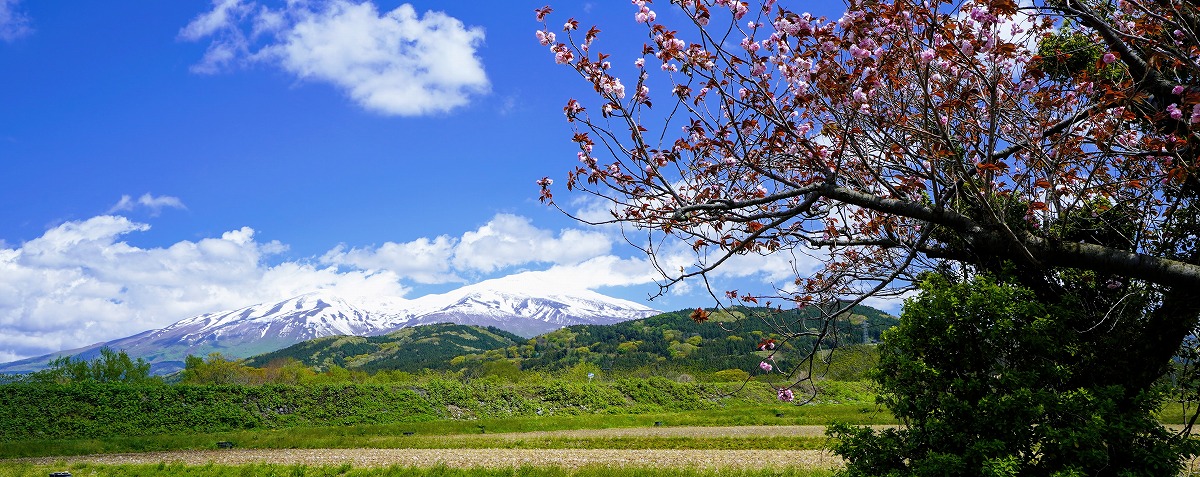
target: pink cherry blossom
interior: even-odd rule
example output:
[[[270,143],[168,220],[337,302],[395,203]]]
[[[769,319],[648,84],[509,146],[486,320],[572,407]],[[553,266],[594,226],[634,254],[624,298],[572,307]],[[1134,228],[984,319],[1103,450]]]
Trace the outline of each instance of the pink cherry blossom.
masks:
[[[748,11],[748,7],[745,2],[735,1],[731,7],[734,13],[734,18],[737,20],[741,20]]]
[[[794,399],[794,392],[790,389],[785,388],[778,390],[778,399],[783,402],[792,402]]]
[[[602,92],[612,95],[618,98],[623,98],[625,95],[625,88],[620,81],[619,78],[608,76],[601,81],[601,88]]]
[[[773,366],[769,363],[765,361],[761,361],[759,365],[759,368],[765,372],[770,372],[773,370]]]
[[[1173,103],[1168,105],[1166,109],[1172,119],[1179,120],[1182,118],[1182,112],[1179,108],[1177,104]]]
[[[1184,89],[1185,89],[1183,85],[1176,85],[1172,90],[1172,94],[1175,95],[1179,95],[1183,93]]]
[[[644,85],[640,86],[636,95],[636,99],[644,102],[649,100],[649,88]]]
[[[573,60],[574,56],[567,46],[561,44],[554,48],[555,54],[555,60],[557,64],[569,64]]]
[[[858,103],[866,102],[867,96],[863,91],[861,87],[855,89],[852,93],[853,100]]]
[[[935,52],[931,49],[926,49],[921,51],[919,55],[920,62],[923,64],[927,64],[935,57]]]
[[[656,17],[656,13],[648,8],[648,6],[642,5],[639,11],[635,16],[635,20],[639,23],[649,23],[655,21]]]
[[[1110,64],[1116,61],[1117,57],[1114,53],[1110,52],[1104,54],[1102,58],[1103,63],[1108,64]]]

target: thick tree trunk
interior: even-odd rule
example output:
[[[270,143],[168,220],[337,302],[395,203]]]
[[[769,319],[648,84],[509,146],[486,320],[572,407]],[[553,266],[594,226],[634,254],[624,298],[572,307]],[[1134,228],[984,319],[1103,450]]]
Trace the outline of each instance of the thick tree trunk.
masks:
[[[1114,384],[1123,384],[1131,391],[1148,389],[1164,375],[1173,357],[1186,337],[1194,332],[1200,319],[1200,287],[1177,286],[1164,293],[1162,304],[1148,314],[1139,335],[1127,337],[1124,342],[1128,343],[1128,349],[1123,353],[1113,353],[1114,367],[1109,371],[1122,374],[1110,377]],[[1120,337],[1116,337],[1117,342],[1121,342]]]

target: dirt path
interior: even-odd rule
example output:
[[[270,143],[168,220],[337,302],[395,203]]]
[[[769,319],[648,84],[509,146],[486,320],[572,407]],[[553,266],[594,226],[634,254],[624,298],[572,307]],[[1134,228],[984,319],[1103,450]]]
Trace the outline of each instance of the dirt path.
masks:
[[[100,455],[59,458],[20,459],[20,461],[43,465],[79,462],[107,464],[152,464],[162,462],[191,465],[218,464],[232,465],[256,463],[321,465],[334,466],[348,463],[355,467],[416,466],[426,467],[441,464],[453,467],[504,467],[528,465],[576,468],[591,465],[718,468],[756,468],[790,466],[809,468],[839,468],[842,461],[824,451],[722,450],[622,450],[600,449],[233,449],[228,450],[182,451]]]
[[[529,465],[574,468],[591,465],[720,468],[756,468],[790,466],[809,468],[837,468],[842,465],[841,460],[822,450],[640,450],[602,449],[230,449],[226,450],[180,451],[20,459],[11,462],[42,464],[81,462],[109,464],[176,462],[192,465],[202,465],[210,463],[231,465],[257,463],[323,465],[351,464],[356,467],[407,466],[498,467]],[[458,438],[468,437],[515,439],[550,437],[595,438],[631,436],[651,437],[794,436],[823,436],[825,426],[740,426],[736,427],[666,427],[547,431],[454,436]]]

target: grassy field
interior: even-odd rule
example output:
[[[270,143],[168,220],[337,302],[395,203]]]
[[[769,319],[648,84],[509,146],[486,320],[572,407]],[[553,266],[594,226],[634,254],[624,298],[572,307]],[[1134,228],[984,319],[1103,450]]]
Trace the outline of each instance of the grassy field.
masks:
[[[144,476],[245,477],[313,477],[336,476],[359,477],[396,476],[432,477],[629,477],[651,475],[670,477],[766,477],[770,476],[789,477],[825,477],[833,475],[832,471],[820,469],[805,469],[790,467],[771,469],[702,469],[625,466],[592,466],[575,469],[551,467],[452,468],[444,466],[430,467],[406,467],[356,468],[348,465],[332,466],[279,465],[261,464],[238,466],[211,465],[201,466],[187,466],[179,464],[133,465],[105,465],[75,464],[67,466],[12,465],[0,467],[0,477],[43,477],[54,471],[69,471],[74,476],[107,476],[111,477]]]
[[[716,408],[652,413],[553,415],[317,427],[261,428],[209,433],[182,433],[94,438],[8,440],[0,443],[0,476],[43,476],[66,470],[74,476],[175,475],[222,476],[416,475],[421,476],[631,476],[635,475],[710,476],[722,475],[827,477],[838,464],[827,452],[821,426],[837,421],[864,424],[893,424],[891,415],[867,404],[829,404],[798,406],[785,404],[735,404]],[[235,449],[217,449],[217,442],[232,442]]]
[[[888,412],[861,403],[798,406],[779,405],[650,414],[554,416],[472,420],[452,420],[398,424],[300,428],[118,438],[9,441],[0,445],[0,477],[43,476],[67,470],[74,476],[447,476],[678,476],[771,476],[832,477],[837,466],[819,458],[808,466],[802,456],[829,456],[823,450],[828,442],[819,427],[836,421],[867,425],[890,425],[896,422]],[[107,460],[80,461],[69,457],[98,454],[113,456]],[[234,450],[216,450],[219,441],[233,442]],[[148,453],[132,457],[119,456],[125,453]],[[541,456],[525,460],[511,456]],[[385,457],[362,457],[374,453]]]
[[[518,438],[491,436],[502,434],[581,429],[641,428],[689,426],[825,425],[835,421],[859,424],[892,424],[894,418],[870,405],[817,405],[801,406],[779,405],[727,409],[632,415],[590,415],[423,422],[399,424],[236,431],[204,434],[177,434],[97,439],[43,439],[4,442],[0,449],[0,458],[36,457],[159,451],[211,449],[220,441],[232,442],[239,448],[274,449],[352,448],[452,448],[599,449],[744,449],[748,448],[809,449],[821,448],[824,437],[720,437],[639,436],[609,437],[547,436]]]
[[[677,476],[775,476],[826,477],[834,475],[826,459],[814,459],[815,465],[796,464],[813,455],[822,456],[826,441],[819,426],[836,420],[876,425],[893,422],[890,415],[862,405],[778,406],[726,409],[721,412],[699,411],[636,415],[594,415],[431,422],[390,425],[254,430],[222,433],[99,439],[46,440],[6,442],[0,448],[0,477],[43,476],[67,470],[74,476],[446,476],[629,476],[652,475]],[[108,461],[81,462],[67,457],[100,453],[111,456]],[[234,450],[215,450],[218,441],[235,442]],[[433,455],[432,461],[417,465],[415,454]],[[374,461],[359,454],[388,454]],[[533,459],[513,459],[512,455],[539,456]],[[131,457],[119,453],[149,453]]]

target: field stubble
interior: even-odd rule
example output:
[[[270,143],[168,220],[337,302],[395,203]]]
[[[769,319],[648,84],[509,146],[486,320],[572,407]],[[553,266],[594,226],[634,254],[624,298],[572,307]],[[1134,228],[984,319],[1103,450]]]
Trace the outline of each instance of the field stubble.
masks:
[[[16,459],[9,462],[42,465],[81,463],[114,465],[133,464],[180,463],[187,465],[227,465],[270,464],[323,466],[348,464],[357,467],[413,466],[488,467],[550,466],[573,469],[591,466],[697,468],[782,468],[833,469],[841,467],[841,460],[824,450],[720,449],[602,449],[447,448],[433,449],[394,448],[390,449],[360,448],[339,449],[255,449],[195,450]],[[632,437],[669,439],[675,437],[737,437],[741,438],[768,437],[817,437],[823,435],[824,426],[741,426],[737,427],[670,427],[543,431],[479,435],[479,438],[510,440],[533,439],[598,439]]]

